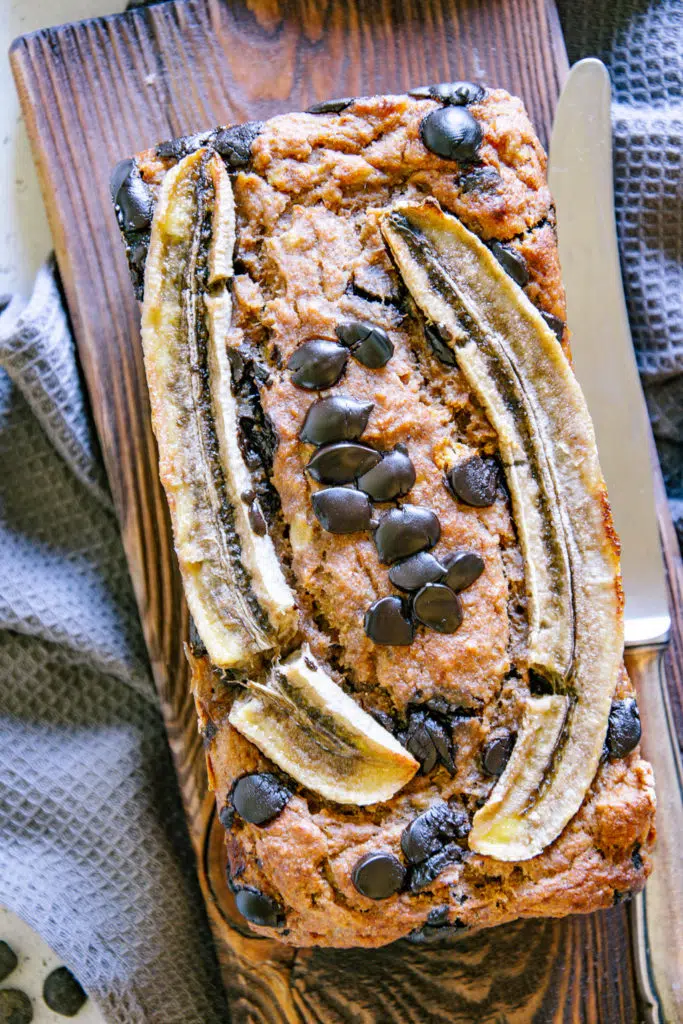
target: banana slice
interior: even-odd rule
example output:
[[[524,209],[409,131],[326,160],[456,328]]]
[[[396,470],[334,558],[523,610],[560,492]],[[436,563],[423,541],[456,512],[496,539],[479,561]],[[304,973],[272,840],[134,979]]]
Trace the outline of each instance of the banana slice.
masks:
[[[235,235],[232,187],[220,157],[204,148],[185,158],[165,175],[154,217],[145,275],[142,339],[162,481],[170,508],[175,544],[188,604],[199,633],[215,666],[230,667],[249,664],[259,652],[270,652],[296,629],[296,605],[267,531],[252,529],[248,511],[253,511],[254,488],[238,444],[237,416],[226,345],[231,313],[230,282]]]
[[[305,787],[334,802],[362,806],[386,801],[411,780],[420,765],[393,736],[357,705],[331,678],[313,658],[306,644],[298,652],[274,667],[266,684],[247,683],[248,692],[237,700],[229,716],[230,723],[285,772]]]
[[[433,199],[419,204],[399,203],[382,217],[382,231],[398,269],[417,306],[452,349],[458,365],[497,432],[524,561],[529,613],[529,666],[547,680],[556,694],[571,697],[556,753],[547,761],[541,785],[523,744],[515,771],[504,772],[487,804],[475,815],[470,848],[505,861],[533,858],[555,839],[578,809],[597,769],[623,650],[622,598],[616,541],[597,455],[592,424],[579,387],[558,341],[541,316],[484,245],[454,217],[443,212]]]

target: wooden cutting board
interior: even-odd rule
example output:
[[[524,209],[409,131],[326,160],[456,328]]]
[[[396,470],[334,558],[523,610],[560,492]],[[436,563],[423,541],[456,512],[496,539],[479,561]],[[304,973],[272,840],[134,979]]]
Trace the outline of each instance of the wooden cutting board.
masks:
[[[640,1018],[627,910],[622,906],[589,917],[521,922],[462,939],[450,950],[426,950],[403,942],[377,951],[291,950],[251,935],[235,913],[225,879],[222,829],[215,820],[182,650],[188,621],[172,547],[168,513],[158,478],[139,338],[139,317],[108,192],[109,170],[121,158],[162,140],[226,122],[263,118],[334,96],[396,91],[427,82],[472,78],[504,87],[523,97],[543,141],[547,141],[555,102],[568,64],[553,0],[254,0],[178,0],[115,16],[42,31],[15,41],[11,60],[40,175],[66,295],[139,606],[148,649],[178,773],[202,885],[234,1021],[408,1022],[636,1021]],[[680,611],[681,588],[674,536],[660,495],[668,563]],[[680,711],[681,676],[679,647],[668,668],[676,710]]]

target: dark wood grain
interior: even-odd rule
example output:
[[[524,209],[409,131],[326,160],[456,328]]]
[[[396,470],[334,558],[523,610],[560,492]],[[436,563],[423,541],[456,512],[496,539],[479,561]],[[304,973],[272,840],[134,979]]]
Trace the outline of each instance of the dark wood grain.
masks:
[[[182,648],[188,621],[172,549],[168,515],[159,482],[139,342],[139,318],[108,194],[109,171],[118,159],[167,138],[230,121],[262,118],[333,96],[392,91],[427,82],[470,77],[501,85],[522,96],[544,141],[567,61],[552,0],[288,0],[186,0],[33,34],[14,43],[11,59],[40,174],[63,281],[109,477],[198,860],[198,868],[235,1021],[385,1022],[430,1021],[550,1022],[630,1022],[638,1019],[628,920],[623,907],[596,916],[560,921],[529,921],[466,938],[447,951],[426,950],[401,943],[377,952],[293,950],[250,936],[235,916],[225,881],[222,829],[217,825],[206,778]],[[671,671],[674,693],[681,697],[681,678]]]

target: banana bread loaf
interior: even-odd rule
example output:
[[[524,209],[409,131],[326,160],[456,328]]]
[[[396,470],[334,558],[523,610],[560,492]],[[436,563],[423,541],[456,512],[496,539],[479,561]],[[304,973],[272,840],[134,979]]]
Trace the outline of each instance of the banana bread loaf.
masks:
[[[230,881],[238,909],[255,931],[299,946],[377,946],[404,937],[424,944],[524,916],[557,916],[609,906],[643,885],[650,868],[655,804],[651,768],[639,755],[640,724],[634,694],[624,668],[618,548],[587,410],[572,371],[545,156],[520,101],[499,90],[452,82],[402,95],[331,101],[309,110],[171,141],[116,166],[111,188],[143,314],[143,347],[159,455],[193,627],[188,652],[210,779],[226,834]]]

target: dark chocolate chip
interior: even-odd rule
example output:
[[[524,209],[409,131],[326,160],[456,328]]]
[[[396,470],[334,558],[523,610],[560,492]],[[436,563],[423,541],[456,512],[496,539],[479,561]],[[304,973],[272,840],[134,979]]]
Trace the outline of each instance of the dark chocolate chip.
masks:
[[[413,611],[415,616],[421,623],[438,632],[445,634],[455,633],[463,621],[462,608],[458,596],[446,585],[439,583],[428,583],[415,596],[413,603]]]
[[[373,718],[387,731],[393,735],[395,730],[395,722],[391,715],[378,709],[367,709]]]
[[[495,500],[498,486],[498,469],[495,459],[488,457],[472,456],[459,463],[451,469],[447,476],[447,481],[454,495],[463,502],[474,507],[487,507],[493,504]]]
[[[151,222],[153,211],[153,198],[150,189],[142,179],[136,164],[132,161],[124,161],[115,168],[112,177],[112,188],[113,200],[118,208],[122,227],[126,231],[137,231],[148,227]],[[114,182],[119,185],[114,193]]]
[[[610,760],[614,760],[625,757],[637,746],[641,736],[641,726],[638,707],[635,698],[613,701],[610,712],[606,741]]]
[[[345,110],[355,101],[355,97],[346,97],[344,98],[322,101],[307,108],[306,112],[312,114],[332,114],[339,113]]]
[[[445,365],[453,366],[457,364],[454,351],[442,338],[437,325],[433,324],[425,324],[424,331],[425,337],[433,353],[438,360]]]
[[[558,341],[562,341],[564,333],[565,325],[564,321],[560,318],[552,314],[545,311],[540,311],[542,317],[547,324],[557,337]]]
[[[420,132],[422,140],[427,149],[443,158],[469,164],[476,160],[483,137],[481,126],[464,107],[446,106],[432,111],[421,121]]]
[[[88,997],[80,984],[67,967],[63,966],[52,971],[45,980],[43,987],[43,998],[48,1007],[58,1014],[68,1017],[74,1017],[85,1003]]]
[[[394,450],[383,454],[380,463],[358,478],[358,487],[371,497],[375,502],[385,502],[407,494],[415,483],[416,476],[414,467],[405,447],[399,444]]]
[[[0,982],[4,981],[18,965],[18,959],[14,951],[6,941],[0,939]]]
[[[227,804],[222,807],[218,813],[218,817],[220,822],[227,831],[232,827],[234,820],[235,812],[233,807]]]
[[[477,84],[464,81],[435,84],[411,91],[409,95],[415,98],[430,98],[454,106],[463,106],[481,101],[485,95],[485,89]]]
[[[231,168],[237,168],[247,166],[250,161],[252,144],[260,132],[263,126],[263,122],[257,121],[252,121],[226,128],[217,132],[213,141],[213,147],[224,159],[227,166]]]
[[[348,353],[342,345],[325,339],[312,339],[301,346],[293,353],[288,362],[288,369],[292,370],[292,380],[295,385],[306,390],[322,390],[333,386],[343,374],[348,358]]]
[[[160,143],[156,148],[156,155],[162,159],[170,158],[178,160],[194,152],[202,146],[213,142],[214,134],[211,130],[200,133],[181,137]]]
[[[300,440],[306,443],[321,445],[339,441],[351,441],[359,439],[366,427],[374,404],[345,395],[336,395],[317,400],[308,409],[300,435]]]
[[[337,534],[350,534],[370,529],[372,513],[372,507],[366,493],[345,487],[332,487],[315,492],[312,496],[312,505],[315,516],[326,531]]]
[[[482,764],[485,772],[492,776],[498,776],[502,774],[506,766],[515,744],[515,736],[507,730],[501,730],[487,740],[482,753]]]
[[[468,926],[457,917],[452,922],[448,921],[449,906],[434,908],[430,911],[425,923],[422,927],[413,931],[406,936],[407,941],[418,945],[437,946],[451,944],[467,930]]]
[[[190,649],[195,657],[201,657],[207,654],[207,649],[197,629],[194,619],[190,615],[189,622],[189,627],[188,636]]]
[[[618,905],[625,902],[629,902],[632,900],[633,894],[627,891],[626,892],[614,890],[613,895],[613,905]]]
[[[372,852],[367,854],[358,861],[353,869],[352,880],[355,887],[362,895],[375,900],[385,899],[402,889],[405,879],[405,868],[395,856],[387,852]]]
[[[368,322],[358,321],[352,321],[337,326],[336,333],[340,341],[351,350],[354,359],[370,369],[378,369],[387,364],[394,352],[394,347],[385,330]]]
[[[473,167],[461,176],[458,183],[463,194],[468,194],[474,192],[478,192],[486,194],[494,192],[499,192],[503,186],[503,181],[500,175],[494,168],[485,166],[483,167]]]
[[[391,509],[382,516],[373,537],[380,560],[383,564],[388,565],[421,551],[433,548],[440,538],[440,524],[436,515],[432,510],[419,506],[405,504],[399,508]]]
[[[435,557],[427,552],[420,552],[392,566],[389,572],[389,580],[398,588],[408,592],[418,590],[426,584],[431,582],[435,582],[443,577],[445,569]]]
[[[218,732],[218,728],[211,719],[207,719],[203,729],[203,742],[205,747],[209,747]]]
[[[538,696],[552,695],[555,691],[552,682],[535,670],[530,668],[529,673],[529,689],[531,694]]]
[[[258,536],[265,536],[267,533],[267,525],[261,509],[258,500],[254,499],[250,504],[248,508],[248,516],[251,527],[254,533]]]
[[[278,903],[258,890],[250,887],[244,887],[236,890],[235,895],[235,902],[238,911],[246,920],[258,926],[273,928],[280,928],[284,922],[284,915],[282,909]]]
[[[380,461],[380,453],[368,446],[355,442],[341,442],[320,447],[312,456],[306,468],[311,477],[319,483],[332,484],[341,484],[350,483]]]
[[[407,607],[401,598],[394,596],[388,596],[375,601],[365,613],[364,626],[366,634],[375,644],[390,646],[407,646],[412,643],[414,636],[414,627],[408,615]]]
[[[31,999],[21,990],[9,988],[0,990],[0,1023],[5,1024],[30,1024],[34,1017]]]
[[[463,860],[463,850],[457,843],[449,843],[426,860],[412,868],[410,875],[410,888],[412,892],[418,892],[432,884],[436,878],[448,867]]]
[[[465,840],[470,832],[470,824],[466,812],[440,801],[415,818],[402,834],[401,841],[401,848],[408,861],[412,864],[419,864],[448,844],[457,840]]]
[[[491,251],[503,268],[508,274],[520,287],[524,287],[529,281],[529,273],[526,261],[524,257],[517,249],[510,245],[507,245],[498,241],[493,241],[489,246]]]
[[[126,158],[117,163],[112,172],[110,178],[110,192],[112,201],[116,204],[116,197],[121,186],[135,168],[135,161],[130,158]]]
[[[638,872],[642,869],[643,865],[643,861],[640,852],[641,847],[639,843],[636,843],[631,856],[631,860],[634,867]]]
[[[427,774],[432,771],[438,762],[444,765],[451,775],[455,773],[455,766],[451,731],[441,722],[422,707],[410,711],[406,730],[399,735],[399,740],[420,764],[422,774]]]
[[[446,574],[443,582],[454,591],[461,591],[472,585],[480,576],[484,570],[485,564],[481,556],[475,552],[467,551],[460,551],[446,555],[442,560]]]
[[[292,796],[291,791],[272,773],[256,773],[243,776],[236,782],[231,795],[231,801],[235,810],[243,820],[256,825],[264,825],[280,814]]]
[[[239,349],[228,347],[227,350],[228,359],[230,364],[232,384],[238,388],[243,382],[247,368],[247,361],[244,355]]]

